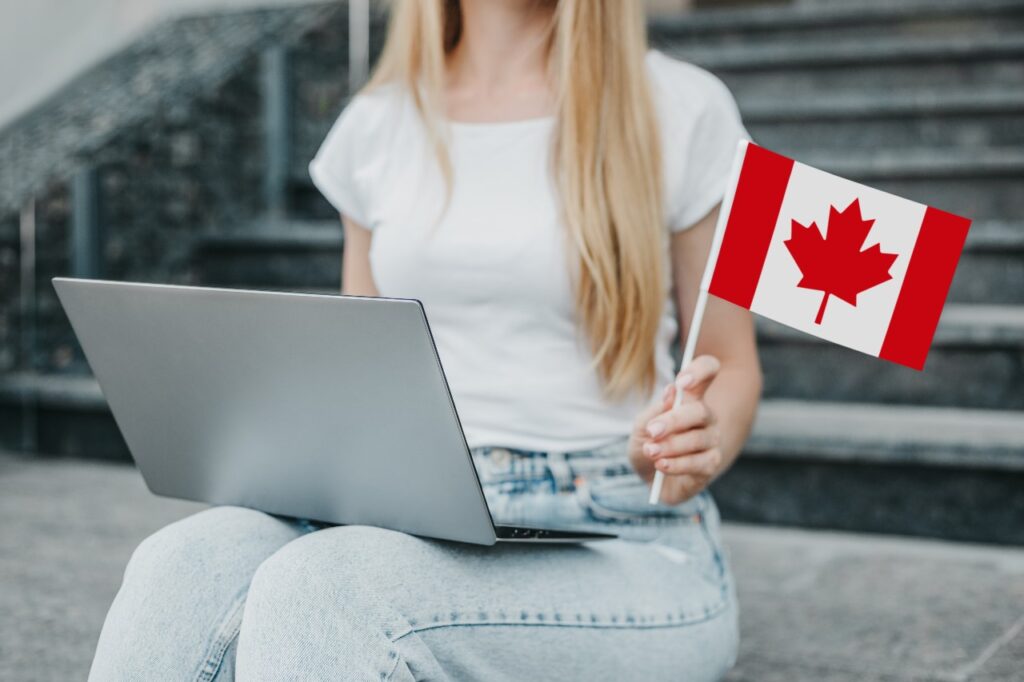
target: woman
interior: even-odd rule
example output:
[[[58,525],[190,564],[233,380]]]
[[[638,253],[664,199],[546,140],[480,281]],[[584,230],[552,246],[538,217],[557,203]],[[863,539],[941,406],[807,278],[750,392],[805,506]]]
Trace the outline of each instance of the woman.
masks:
[[[736,144],[745,134],[732,98],[720,81],[695,67],[646,49],[641,3],[616,0],[408,0],[398,5],[376,76],[338,119],[309,169],[316,184],[341,213],[345,228],[343,291],[353,295],[415,297],[423,300],[492,511],[500,521],[616,532],[621,539],[573,546],[468,546],[367,527],[321,527],[236,508],[216,508],[169,526],[145,541],[134,554],[103,630],[91,679],[587,679],[716,679],[732,664],[738,644],[733,583],[721,549],[717,510],[705,488],[734,460],[750,428],[762,383],[749,313],[715,300],[707,305],[696,357],[674,380],[670,344],[692,311]],[[660,505],[647,505],[649,484],[658,469],[667,474]]]

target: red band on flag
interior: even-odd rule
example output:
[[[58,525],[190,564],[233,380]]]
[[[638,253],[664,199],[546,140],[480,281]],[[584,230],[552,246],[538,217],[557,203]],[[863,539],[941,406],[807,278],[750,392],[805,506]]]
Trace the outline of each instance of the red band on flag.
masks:
[[[786,191],[794,160],[749,143],[745,154],[717,261],[708,290],[711,294],[749,309],[757,286]]]
[[[966,237],[971,220],[929,207],[926,211],[881,349],[879,357],[920,370],[923,368]]]

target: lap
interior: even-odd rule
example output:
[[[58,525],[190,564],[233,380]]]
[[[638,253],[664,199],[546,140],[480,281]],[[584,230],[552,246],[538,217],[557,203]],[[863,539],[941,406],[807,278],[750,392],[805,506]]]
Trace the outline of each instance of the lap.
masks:
[[[663,542],[638,542],[620,539],[568,545],[499,544],[491,548],[418,538],[394,531],[364,526],[343,526],[320,530],[290,542],[260,567],[260,574],[278,589],[294,584],[296,590],[313,589],[320,596],[355,588],[387,599],[418,628],[475,623],[581,623],[599,626],[630,625],[658,626],[702,619],[725,608],[729,586],[725,578],[715,578],[695,556]],[[326,603],[327,608],[343,605]]]
[[[362,526],[330,527],[292,541],[261,566],[252,584],[241,643],[251,663],[286,630],[290,637],[323,636],[326,622],[340,640],[347,628],[377,639],[379,646],[367,648],[368,665],[381,673],[427,677],[424,668],[441,677],[500,679],[512,669],[509,679],[585,677],[594,679],[659,678],[690,669],[687,679],[714,679],[730,665],[736,647],[736,617],[731,582],[718,544],[716,511],[706,504],[693,514],[652,514],[645,525],[624,516],[622,531],[628,539],[553,546],[508,544],[487,548],[414,537],[398,532]],[[576,525],[617,523],[610,519],[578,517]],[[304,647],[293,665],[310,665],[309,650]],[[601,498],[606,512],[616,509],[608,496]]]
[[[660,678],[715,679],[730,664],[736,648],[736,613],[731,581],[718,538],[718,513],[707,494],[674,509],[646,506],[646,487],[634,478],[617,476],[596,479],[562,494],[483,482],[496,521],[618,532],[622,539],[558,546],[508,544],[487,548],[415,537],[398,532],[362,526],[315,527],[246,509],[225,507],[208,510],[163,529],[142,544],[131,561],[97,652],[97,671],[141,665],[231,678],[237,645],[239,670],[259,679],[301,673],[308,679],[336,677],[338,671],[360,671],[390,679]],[[124,657],[118,651],[138,651],[138,656]]]

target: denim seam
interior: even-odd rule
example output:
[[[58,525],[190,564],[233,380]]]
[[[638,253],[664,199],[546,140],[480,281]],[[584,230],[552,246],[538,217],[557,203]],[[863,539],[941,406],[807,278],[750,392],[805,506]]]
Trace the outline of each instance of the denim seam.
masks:
[[[210,682],[215,679],[221,668],[226,651],[237,637],[240,630],[242,613],[248,589],[243,589],[237,596],[221,622],[208,650],[195,679],[199,682]]]
[[[698,613],[687,615],[678,620],[655,623],[601,623],[575,622],[570,620],[552,621],[490,620],[464,623],[446,622],[429,623],[422,626],[414,627],[391,640],[396,643],[403,638],[429,630],[439,630],[443,628],[463,628],[503,626],[514,626],[528,628],[575,628],[583,630],[661,630],[673,628],[687,628],[714,620],[727,610],[727,600],[723,599],[711,607]]]
[[[381,673],[380,679],[385,682],[392,679],[402,660],[401,653],[396,651],[394,657],[394,661],[390,668]],[[398,640],[392,640],[393,644]]]
[[[475,621],[457,622],[449,620],[428,622],[418,626],[412,626],[406,631],[391,640],[396,643],[407,636],[428,630],[454,627],[495,626],[553,627],[588,629],[628,629],[633,630],[687,627],[714,619],[727,610],[729,599],[723,598],[699,612],[682,615],[679,619],[665,620],[660,615],[657,622],[644,622],[633,616],[623,617],[620,622],[594,621],[592,615],[589,620],[579,613],[575,618],[568,618],[558,613],[554,614],[553,619],[538,619],[534,617],[527,619],[483,619]]]

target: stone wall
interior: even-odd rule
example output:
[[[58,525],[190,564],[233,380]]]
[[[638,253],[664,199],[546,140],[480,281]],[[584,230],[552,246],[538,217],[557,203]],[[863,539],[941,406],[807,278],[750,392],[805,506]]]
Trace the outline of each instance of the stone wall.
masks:
[[[193,280],[189,259],[193,238],[204,231],[225,229],[251,219],[261,208],[262,156],[258,70],[253,63],[215,93],[162,109],[154,118],[121,133],[89,159],[97,174],[100,224],[103,237],[103,261],[100,278],[183,284]],[[82,356],[50,282],[51,277],[71,274],[70,251],[70,193],[67,185],[60,185],[42,196],[37,203],[38,264],[37,268],[38,344],[30,369],[42,371],[85,371]]]
[[[313,4],[286,11],[266,10],[189,18],[162,26],[54,96],[53,101],[1,132],[0,149],[6,169],[0,185],[4,199],[0,213],[0,371],[85,372],[85,363],[50,282],[53,276],[71,275],[71,178],[81,167],[95,171],[103,262],[98,276],[111,279],[185,283],[195,280],[189,258],[195,236],[250,223],[262,211],[264,159],[259,52],[269,44],[295,42],[310,29],[344,13],[342,5]],[[25,182],[51,174],[58,180],[35,191],[37,232],[36,311],[28,320],[21,320],[17,197]],[[20,357],[19,323],[35,321],[37,343],[30,357]],[[23,168],[22,174],[10,172],[13,164]],[[337,81],[348,82],[343,71]]]

